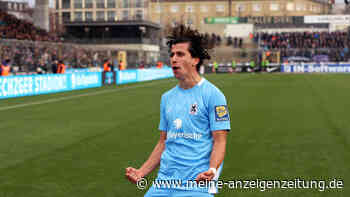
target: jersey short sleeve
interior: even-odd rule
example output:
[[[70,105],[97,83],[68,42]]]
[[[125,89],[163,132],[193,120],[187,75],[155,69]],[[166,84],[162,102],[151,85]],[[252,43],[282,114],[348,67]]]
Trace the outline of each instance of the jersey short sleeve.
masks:
[[[222,130],[230,130],[230,119],[229,112],[226,99],[224,95],[220,90],[215,88],[210,92],[208,105],[209,109],[209,113],[210,129],[211,131]]]
[[[162,131],[168,131],[168,127],[166,117],[165,100],[165,96],[163,95],[161,99],[160,106],[160,115],[159,130]]]

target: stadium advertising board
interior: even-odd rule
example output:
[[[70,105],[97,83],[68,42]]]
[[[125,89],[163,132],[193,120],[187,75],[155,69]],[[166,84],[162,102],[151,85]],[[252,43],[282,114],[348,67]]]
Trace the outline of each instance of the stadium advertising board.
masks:
[[[114,71],[112,72],[102,72],[103,85],[109,85],[114,84],[116,83],[115,78],[116,80],[116,72]]]
[[[84,89],[89,88],[99,87],[102,86],[102,77],[100,72],[87,72],[81,73],[77,72],[79,73],[74,73],[70,74],[70,80],[68,81],[68,85],[70,85],[70,90]]]
[[[104,73],[108,76],[103,76],[103,72],[75,72],[64,74],[29,75],[0,77],[0,99],[18,97],[36,95],[53,93],[90,88],[101,87],[103,82],[108,83],[114,83],[114,72]],[[173,73],[171,68],[156,69],[128,70],[117,71],[117,84],[122,84],[153,80],[173,77]]]
[[[91,68],[67,68],[65,71],[65,73],[69,73],[84,72],[101,72],[104,70],[99,67],[93,67]]]
[[[52,93],[63,91],[69,91],[68,82],[68,75],[58,75],[50,74],[48,75],[28,75],[18,76],[0,77],[0,98],[7,98],[25,96]]]
[[[240,17],[206,17],[204,20],[205,23],[208,24],[236,24],[240,22],[238,22],[239,18]]]
[[[147,81],[151,80],[162,79],[166,78],[173,77],[173,72],[171,68],[166,68],[160,69],[156,68],[152,68],[150,69],[146,69],[138,70],[138,81]]]
[[[321,62],[329,62],[329,56],[327,55],[314,55],[316,56],[312,56],[314,57],[312,58],[314,62],[320,63]]]
[[[147,69],[129,70],[122,70],[117,72],[117,84],[122,84],[138,82],[153,80],[162,79],[166,78],[173,77],[173,73],[171,68],[165,68],[161,69],[157,68],[151,68]]]
[[[75,68],[67,68],[65,71],[65,73],[69,73],[80,72],[89,72],[89,69],[87,68],[73,69]]]
[[[314,63],[302,63],[298,64],[282,64],[281,68],[281,72],[290,73],[346,73],[350,72],[350,64],[342,64],[332,63],[326,64],[320,63],[322,64]]]
[[[117,72],[117,84],[122,84],[138,82],[138,77],[137,72],[138,74],[137,70],[122,70]]]
[[[90,72],[86,73],[80,73],[58,74],[36,75],[10,76],[8,77],[0,77],[0,99],[5,98],[9,98],[34,95],[45,94],[67,91],[96,87],[100,87],[102,84],[102,78],[100,72]]]
[[[295,63],[300,62],[311,62],[311,59],[307,57],[301,56],[292,56],[284,58],[283,59],[284,63],[286,61]]]
[[[219,73],[231,73],[232,71],[232,67],[230,66],[220,66],[218,67],[216,72]]]
[[[315,15],[311,16],[304,16],[304,23],[324,23],[335,24],[333,23],[340,24],[349,24],[350,22],[350,15]]]

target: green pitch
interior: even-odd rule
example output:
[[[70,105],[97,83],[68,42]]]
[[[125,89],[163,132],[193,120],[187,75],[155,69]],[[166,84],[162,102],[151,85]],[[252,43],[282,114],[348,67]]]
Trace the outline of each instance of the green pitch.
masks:
[[[152,150],[158,138],[159,104],[161,94],[175,85],[177,80],[167,79],[158,81],[62,93],[58,94],[19,98],[0,101],[0,197],[128,197],[143,196],[145,190],[139,190],[124,178],[125,167],[130,166],[138,167],[145,161]],[[283,197],[350,196],[350,75],[330,74],[315,75],[255,74],[232,75],[219,74],[205,76],[226,94],[230,111],[232,132],[228,135],[227,152],[221,179],[226,180],[294,180],[298,178],[305,180],[343,180],[343,189],[326,189],[322,192],[317,189],[268,189],[263,192],[258,189],[230,189],[225,186],[217,196],[222,197]],[[149,181],[156,176],[156,172],[147,177]]]

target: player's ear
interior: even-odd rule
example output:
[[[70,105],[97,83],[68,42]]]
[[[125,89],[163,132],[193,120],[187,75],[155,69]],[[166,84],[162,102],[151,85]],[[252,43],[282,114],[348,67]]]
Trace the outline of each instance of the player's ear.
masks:
[[[193,58],[193,64],[192,64],[195,68],[199,62],[200,59],[198,58]]]

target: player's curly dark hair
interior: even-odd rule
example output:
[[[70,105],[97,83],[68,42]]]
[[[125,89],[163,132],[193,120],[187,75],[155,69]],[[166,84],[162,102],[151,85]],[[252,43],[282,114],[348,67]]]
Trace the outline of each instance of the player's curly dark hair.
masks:
[[[191,29],[190,27],[186,27],[185,25],[181,24],[171,29],[171,33],[170,34],[167,38],[168,39],[167,44],[169,48],[169,52],[171,52],[171,49],[173,45],[180,43],[189,43],[189,51],[192,57],[197,58],[199,58],[199,62],[196,66],[197,71],[198,71],[200,66],[202,65],[204,60],[207,59],[209,60],[211,58],[208,52],[208,42],[204,36],[205,35],[201,34],[196,30]]]

